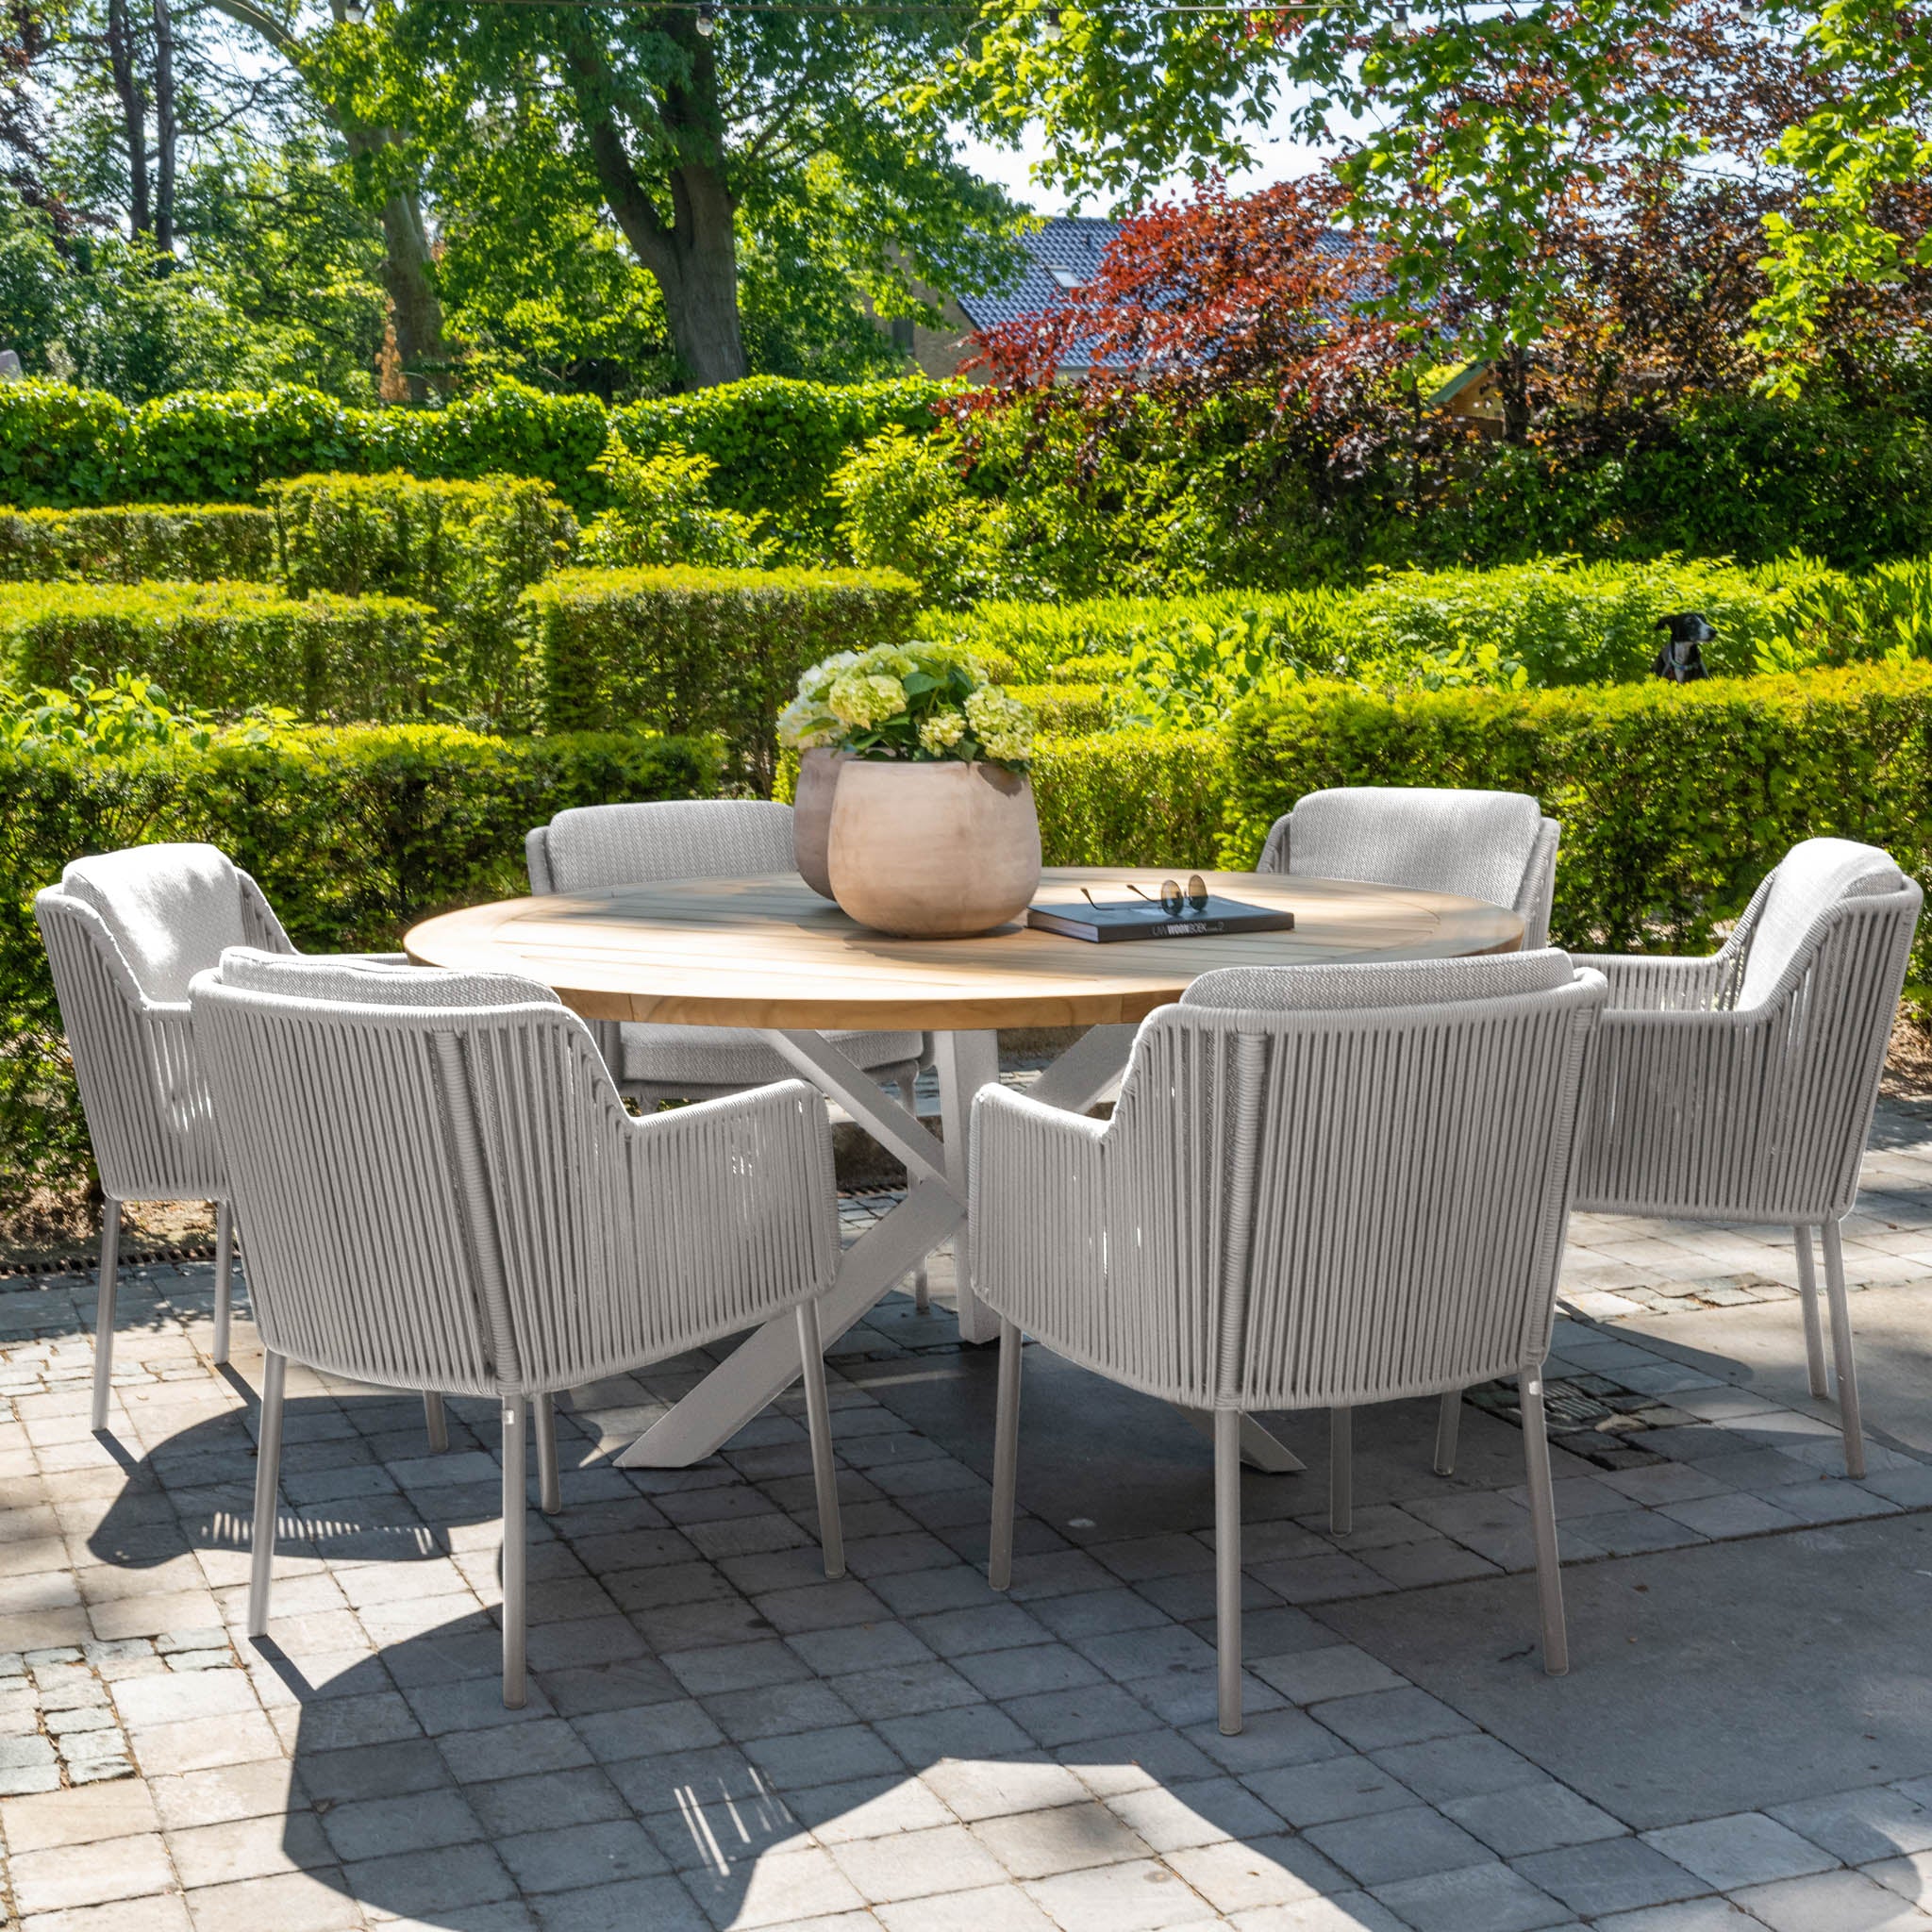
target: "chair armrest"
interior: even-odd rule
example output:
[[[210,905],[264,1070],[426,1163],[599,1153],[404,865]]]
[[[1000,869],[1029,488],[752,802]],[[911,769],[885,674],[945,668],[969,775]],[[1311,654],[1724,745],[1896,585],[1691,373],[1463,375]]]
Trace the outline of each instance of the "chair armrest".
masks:
[[[611,1107],[621,1129],[622,1170],[613,1178],[625,1193],[632,1224],[654,1242],[675,1241],[678,1308],[664,1312],[677,1348],[696,1346],[826,1292],[837,1271],[840,1241],[830,1128],[824,1096],[806,1081],[792,1079],[655,1114],[632,1118],[612,1094]]]
[[[973,1289],[1003,1318],[1037,1329],[1037,1316],[1084,1289],[1097,1292],[1105,1281],[1105,1163],[1108,1123],[1066,1111],[1012,1090],[991,1085],[974,1103],[971,1206]]]
[[[1700,958],[1572,955],[1574,966],[1601,972],[1608,986],[1606,1018],[1620,1011],[1708,1013],[1722,1010],[1719,1003],[1733,963],[1726,952]]]

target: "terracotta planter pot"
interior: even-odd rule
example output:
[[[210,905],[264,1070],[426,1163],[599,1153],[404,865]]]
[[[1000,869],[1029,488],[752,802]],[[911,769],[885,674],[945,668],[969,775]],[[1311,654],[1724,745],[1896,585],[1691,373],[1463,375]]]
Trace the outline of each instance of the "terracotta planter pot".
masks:
[[[983,763],[848,760],[840,768],[831,814],[828,867],[834,898],[850,916],[875,930],[905,937],[953,938],[983,933],[1016,918],[1028,905],[1040,878],[1041,843],[1028,778]]]
[[[828,899],[836,898],[830,881],[827,860],[832,806],[840,770],[849,756],[826,747],[815,747],[803,752],[793,800],[795,864],[800,874],[812,891]]]

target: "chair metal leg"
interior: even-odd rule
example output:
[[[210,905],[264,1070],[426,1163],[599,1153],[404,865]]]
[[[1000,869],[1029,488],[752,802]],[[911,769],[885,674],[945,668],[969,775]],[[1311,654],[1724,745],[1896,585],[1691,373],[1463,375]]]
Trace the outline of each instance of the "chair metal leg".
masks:
[[[1547,1674],[1559,1675],[1568,1673],[1567,1639],[1549,1452],[1544,1418],[1541,1367],[1522,1371],[1519,1383],[1529,1503],[1536,1559],[1544,1668]]]
[[[114,1198],[105,1201],[99,1269],[99,1286],[95,1336],[95,1358],[91,1427],[97,1432],[106,1429],[111,1373],[122,1203]]]
[[[1330,1447],[1330,1515],[1331,1536],[1346,1536],[1352,1531],[1352,1410],[1344,1406],[1330,1409],[1329,1430]]]
[[[1435,1473],[1444,1477],[1453,1474],[1457,1459],[1460,1412],[1463,1391],[1459,1388],[1444,1391],[1441,1398],[1433,1466]]]
[[[841,1522],[824,1367],[822,1335],[816,1301],[808,1301],[798,1306],[797,1320],[824,1571],[829,1579],[845,1574]]]
[[[425,1427],[429,1447],[433,1453],[441,1454],[448,1451],[449,1441],[443,1395],[433,1391],[425,1391],[424,1398]]]
[[[534,1398],[532,1406],[540,1483],[540,1508],[545,1514],[555,1514],[561,1509],[560,1488],[553,1395],[546,1392]]]
[[[226,1365],[230,1357],[231,1301],[233,1249],[233,1223],[231,1207],[225,1200],[217,1206],[216,1267],[213,1316],[213,1360],[216,1365]]]
[[[989,1560],[989,1582],[994,1590],[1009,1589],[1016,1505],[1018,1432],[1024,1337],[1017,1324],[1001,1318],[997,1391],[991,1520]]]
[[[1217,1624],[1218,1725],[1222,1735],[1239,1735],[1243,1728],[1241,1674],[1242,1669],[1241,1535],[1241,1412],[1230,1408],[1215,1411],[1215,1537]]]
[[[502,1514],[503,1665],[503,1702],[507,1708],[522,1708],[526,1701],[525,1657],[526,1546],[525,1541],[525,1441],[528,1426],[528,1403],[523,1396],[505,1396],[502,1401],[503,1509]]]
[[[1801,1302],[1804,1323],[1809,1391],[1815,1398],[1827,1398],[1830,1391],[1824,1357],[1820,1309],[1816,1285],[1810,1230],[1807,1225],[1799,1224],[1794,1229]]]
[[[1835,1369],[1847,1476],[1860,1478],[1866,1472],[1856,1364],[1844,1276],[1840,1231],[1835,1217],[1823,1223],[1823,1241]]]
[[[282,1431],[287,1357],[271,1351],[264,1355],[264,1374],[258,1424],[258,1457],[251,1556],[251,1571],[247,1615],[247,1634],[256,1640],[266,1635],[269,1617],[272,1563],[275,1541],[278,1507],[278,1474]]]
[[[930,1312],[930,1294],[929,1263],[923,1259],[913,1274],[915,1309],[923,1315]]]

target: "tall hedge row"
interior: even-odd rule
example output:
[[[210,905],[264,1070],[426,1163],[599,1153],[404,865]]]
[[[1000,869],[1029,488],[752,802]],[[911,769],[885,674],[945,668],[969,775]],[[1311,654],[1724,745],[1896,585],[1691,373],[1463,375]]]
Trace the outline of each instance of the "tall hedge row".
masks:
[[[25,508],[140,502],[248,501],[262,482],[315,472],[405,470],[419,477],[464,480],[498,472],[546,480],[580,513],[603,507],[603,483],[593,469],[615,425],[632,447],[648,452],[676,440],[718,463],[717,497],[731,508],[768,509],[786,529],[831,529],[826,484],[846,451],[891,424],[924,425],[942,386],[919,378],[844,387],[766,376],[693,395],[645,401],[613,412],[591,395],[552,395],[507,382],[437,408],[357,409],[312,391],[288,385],[264,391],[181,392],[129,407],[104,393],[40,380],[0,385],[0,504]]]
[[[121,758],[69,751],[0,752],[0,869],[11,886],[0,899],[0,1019],[9,1048],[0,1058],[0,1208],[15,1208],[40,1190],[68,1198],[89,1178],[89,1152],[50,978],[32,912],[32,895],[75,856],[157,840],[208,840],[257,877],[298,944],[307,950],[392,949],[409,925],[441,909],[525,892],[523,835],[561,808],[614,801],[710,795],[719,776],[713,754],[699,742],[631,734],[587,734],[506,741],[437,725],[290,732],[269,745],[169,746]]]
[[[677,733],[717,733],[726,741],[732,778],[768,794],[774,776],[776,715],[792,695],[800,671],[828,655],[906,641],[921,606],[918,586],[892,572],[774,570],[764,572],[670,567],[660,569],[565,571],[551,575],[525,593],[535,679],[541,690],[543,720],[549,729],[603,729],[629,723]]]
[[[1884,846],[1921,879],[1932,878],[1932,666],[1914,663],[1773,676],[1537,691],[1446,691],[1381,699],[1341,686],[1314,684],[1239,708],[1227,727],[1227,821],[1223,863],[1252,864],[1271,823],[1305,791],[1341,785],[1445,786],[1531,792],[1562,825],[1552,931],[1558,944],[1620,951],[1704,951],[1717,924],[1737,916],[1766,872],[1800,839],[1830,833]]]

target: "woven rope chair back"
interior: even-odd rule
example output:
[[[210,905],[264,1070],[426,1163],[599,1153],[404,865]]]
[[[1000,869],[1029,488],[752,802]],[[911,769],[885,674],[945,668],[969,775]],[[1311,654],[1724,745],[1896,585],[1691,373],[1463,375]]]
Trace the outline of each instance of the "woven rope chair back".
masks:
[[[666,878],[732,876],[793,870],[792,810],[788,805],[752,799],[626,803],[568,809],[526,836],[526,855],[533,893],[568,893]]]
[[[545,988],[505,975],[385,973],[229,954],[221,974],[195,982],[194,1019],[222,1119],[264,1341],[275,1352],[388,1387],[529,1394],[587,1382],[763,1320],[783,1270],[758,1245],[772,1215],[763,1189],[770,1129],[745,1109],[692,1108],[641,1129],[624,1110],[588,1031]]]
[[[1876,848],[1847,847],[1877,863],[1812,866],[1805,902],[1778,893],[1775,874],[1747,908],[1749,949],[1741,956],[1727,1028],[1683,1023],[1680,1049],[1636,1078],[1644,1043],[1606,1033],[1594,1056],[1586,1117],[1582,1198],[1591,1207],[1641,1203],[1644,1213],[1715,1213],[1736,1218],[1812,1223],[1850,1212],[1923,903],[1923,891]]]
[[[67,867],[61,884],[40,891],[35,906],[104,1191],[110,1199],[219,1198],[225,1191],[225,1170],[209,1095],[184,1002],[192,974],[217,962],[224,945],[239,943],[286,951],[290,942],[258,891],[215,847],[192,844],[156,844],[77,860]]]
[[[1565,1220],[1584,1042],[1605,995],[1600,975],[1574,973],[1566,955],[1547,952],[1499,959],[1213,973],[1143,1024],[1106,1141],[1105,1207],[1087,1238],[1106,1247],[1107,1293],[1085,1308],[1072,1352],[1103,1372],[1174,1402],[1243,1410],[1355,1405],[1475,1383],[1546,1354]]]

